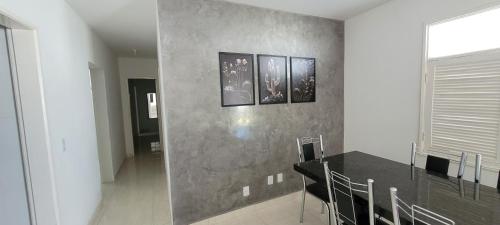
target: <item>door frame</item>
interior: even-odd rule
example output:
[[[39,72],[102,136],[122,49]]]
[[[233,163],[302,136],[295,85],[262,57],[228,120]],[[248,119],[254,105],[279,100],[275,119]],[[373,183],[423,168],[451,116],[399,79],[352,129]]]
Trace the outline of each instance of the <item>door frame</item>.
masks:
[[[124,124],[124,129],[126,144],[126,149],[127,149],[126,153],[128,157],[135,157],[135,152],[133,140],[133,130],[131,108],[130,96],[129,91],[129,83],[128,83],[130,79],[143,79],[154,80],[155,82],[157,97],[157,104],[160,100],[158,79],[156,76],[129,76],[125,77],[121,77],[122,104],[122,108]],[[157,105],[158,114],[159,135],[161,135],[161,118],[160,107]],[[161,137],[160,140],[161,143]]]
[[[28,205],[30,213],[31,225],[60,225],[60,220],[51,148],[48,129],[48,125],[45,100],[44,99],[43,82],[37,33],[36,29],[31,26],[16,19],[0,9],[0,24],[7,28],[8,43],[16,108],[20,136],[22,157],[24,169],[25,180],[27,188]]]
[[[119,168],[113,168],[113,160],[111,144],[111,134],[109,118],[108,101],[106,90],[106,75],[104,70],[89,62],[89,78],[91,82],[90,89],[92,96],[92,111],[94,115],[95,121],[96,136],[101,178],[101,183],[113,182],[115,179],[115,175]]]
[[[19,82],[17,72],[16,61],[14,49],[13,37],[11,28],[6,27],[2,26],[2,29],[5,29],[5,34],[7,49],[8,59],[9,61],[11,82],[12,92],[14,103],[16,122],[18,129],[18,135],[20,152],[21,158],[22,172],[24,179],[25,192],[27,203],[30,224],[36,224],[35,215],[31,177],[29,170],[29,164],[27,151],[26,136],[26,131],[24,127],[24,122],[22,114],[22,108],[20,98]]]

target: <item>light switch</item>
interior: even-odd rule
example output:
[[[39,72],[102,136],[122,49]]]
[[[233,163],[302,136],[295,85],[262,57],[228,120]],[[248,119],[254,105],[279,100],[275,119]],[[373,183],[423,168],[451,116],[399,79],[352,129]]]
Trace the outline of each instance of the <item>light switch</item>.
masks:
[[[65,138],[62,138],[62,151],[65,152],[66,152],[67,148],[66,146],[66,142]]]

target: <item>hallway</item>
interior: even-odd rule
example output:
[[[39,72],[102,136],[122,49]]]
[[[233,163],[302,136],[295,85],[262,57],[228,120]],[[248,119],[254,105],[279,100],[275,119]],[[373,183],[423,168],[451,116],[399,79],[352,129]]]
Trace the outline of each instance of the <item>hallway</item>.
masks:
[[[133,158],[127,159],[118,173],[114,183],[107,183],[103,184],[103,200],[101,206],[97,211],[94,220],[89,224],[94,225],[165,225],[170,224],[166,176],[163,152],[159,153],[146,153],[137,155]]]

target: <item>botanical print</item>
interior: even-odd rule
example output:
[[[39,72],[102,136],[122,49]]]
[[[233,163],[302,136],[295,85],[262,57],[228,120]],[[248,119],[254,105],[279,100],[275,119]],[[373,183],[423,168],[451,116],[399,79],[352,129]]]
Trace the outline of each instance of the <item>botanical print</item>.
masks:
[[[259,84],[259,100],[260,104],[270,104],[287,103],[287,69],[286,56],[258,55],[258,62]]]
[[[307,58],[291,57],[291,85],[292,93],[291,97],[292,103],[309,102],[315,102],[315,58]]]
[[[222,106],[254,105],[254,85],[253,62],[253,54],[225,53],[219,53],[220,73],[222,96]]]

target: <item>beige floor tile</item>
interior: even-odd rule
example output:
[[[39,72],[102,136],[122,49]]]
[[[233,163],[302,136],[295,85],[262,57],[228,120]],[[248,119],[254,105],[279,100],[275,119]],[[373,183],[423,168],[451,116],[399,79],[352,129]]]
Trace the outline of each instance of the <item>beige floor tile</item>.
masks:
[[[192,224],[193,225],[274,225],[324,225],[328,224],[328,213],[321,214],[321,202],[312,196],[307,195],[304,216],[304,222],[300,224],[299,219],[301,197],[301,193],[297,192],[261,203],[256,204],[240,209],[217,216]]]
[[[91,225],[170,225],[168,192],[166,182],[166,178],[163,158],[161,153],[157,154],[146,154],[138,155],[133,159],[127,159],[117,175],[115,182],[109,183],[103,185],[103,195],[102,206],[96,213],[95,219]]]
[[[113,184],[103,184],[103,201],[91,225],[169,225],[170,221],[169,214],[169,203],[164,164],[161,153],[151,155],[139,155],[132,159],[126,160]],[[321,202],[317,199],[310,195],[306,195],[306,200],[304,216],[304,223],[299,223],[299,218],[301,198],[301,191],[253,205],[197,222],[191,225],[324,225],[328,223],[327,213],[321,215]]]

